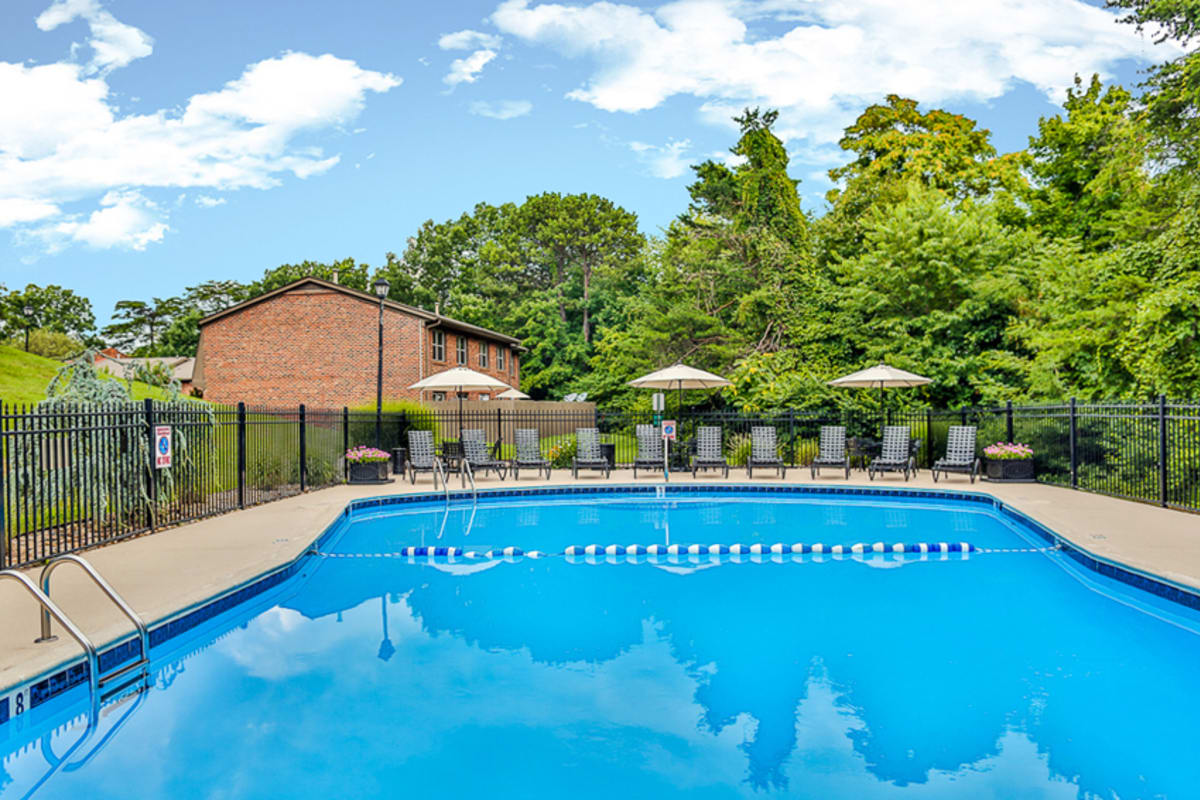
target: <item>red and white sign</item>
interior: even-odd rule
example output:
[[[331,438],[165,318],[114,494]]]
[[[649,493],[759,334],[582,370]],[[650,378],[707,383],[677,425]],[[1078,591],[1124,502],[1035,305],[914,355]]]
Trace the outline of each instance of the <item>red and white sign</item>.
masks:
[[[172,435],[170,426],[156,426],[154,434],[154,449],[155,467],[159,469],[166,468],[170,468],[172,464]]]
[[[673,441],[676,440],[676,422],[673,420],[664,420],[662,423],[662,439]]]

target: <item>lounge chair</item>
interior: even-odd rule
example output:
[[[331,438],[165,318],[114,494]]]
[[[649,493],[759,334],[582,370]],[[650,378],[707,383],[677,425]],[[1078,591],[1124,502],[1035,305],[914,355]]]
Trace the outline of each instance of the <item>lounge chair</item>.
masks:
[[[819,453],[810,466],[812,479],[816,479],[822,467],[831,467],[844,470],[847,480],[850,475],[850,459],[847,454],[846,441],[846,429],[842,426],[822,426],[820,430],[819,443]]]
[[[692,460],[693,479],[697,476],[698,470],[719,469],[724,470],[724,477],[728,479],[729,465],[723,454],[723,432],[721,427],[713,426],[703,426],[698,429],[697,436],[697,448]]]
[[[415,484],[417,474],[421,472],[428,472],[433,475],[434,487],[437,488],[440,461],[434,450],[433,431],[423,430],[409,430],[408,435],[409,448],[408,453],[408,466],[410,483]]]
[[[754,467],[772,467],[776,468],[781,479],[786,477],[786,466],[778,454],[777,437],[776,429],[771,426],[754,426],[751,430],[751,452],[746,464],[748,478],[753,478],[752,471]]]
[[[635,429],[637,444],[637,455],[633,467],[635,480],[639,468],[646,469],[656,472],[663,470],[665,465],[663,443],[659,429],[652,425],[646,424],[638,424]]]
[[[910,472],[915,474],[915,460],[911,453],[910,429],[906,426],[887,426],[884,430],[883,442],[880,456],[871,461],[868,468],[869,477],[872,481],[876,474],[888,471],[900,471],[904,473],[905,481],[909,479]]]
[[[950,426],[945,457],[936,461],[932,469],[933,481],[938,481],[939,472],[944,475],[952,472],[968,474],[972,484],[980,470],[981,462],[976,456],[976,438],[977,430],[975,426]]]
[[[516,455],[511,464],[514,480],[519,478],[519,471],[522,467],[536,469],[539,477],[544,469],[547,480],[551,477],[551,462],[542,455],[540,447],[539,429],[522,428],[516,430]]]
[[[464,460],[469,466],[473,474],[496,472],[502,481],[507,473],[507,463],[492,456],[487,447],[483,430],[479,429],[467,429],[462,431],[462,439]]]
[[[606,479],[609,477],[611,467],[608,461],[604,458],[600,446],[598,428],[576,428],[576,453],[573,459],[572,468],[573,477],[578,479],[579,469],[590,469],[603,471]]]

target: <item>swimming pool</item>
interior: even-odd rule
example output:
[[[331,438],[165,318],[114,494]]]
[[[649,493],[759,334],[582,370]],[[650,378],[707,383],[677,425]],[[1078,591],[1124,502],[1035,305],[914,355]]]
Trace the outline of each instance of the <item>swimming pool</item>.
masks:
[[[361,503],[319,540],[317,551],[186,632],[157,636],[152,687],[110,704],[85,742],[85,689],[62,692],[0,726],[0,789],[5,797],[73,798],[464,797],[793,797],[816,798],[965,797],[1193,797],[1200,773],[1193,751],[1200,709],[1193,685],[1200,642],[1197,612],[1088,571],[986,497],[945,493],[680,490],[657,493],[642,486],[637,491],[501,493],[446,508],[440,500]],[[545,553],[545,557],[404,556],[409,547]],[[572,545],[593,548],[594,555],[558,556]],[[683,552],[640,553],[654,545]]]

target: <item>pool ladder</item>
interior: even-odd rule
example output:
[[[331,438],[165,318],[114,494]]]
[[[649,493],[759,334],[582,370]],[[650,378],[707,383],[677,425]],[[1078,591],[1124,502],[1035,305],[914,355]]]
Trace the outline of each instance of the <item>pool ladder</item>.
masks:
[[[53,641],[58,638],[51,632],[51,619],[55,620],[84,650],[88,665],[89,690],[94,707],[105,699],[137,682],[144,688],[148,685],[149,671],[149,633],[144,621],[97,571],[81,556],[68,554],[53,558],[43,567],[37,585],[25,575],[15,570],[0,571],[0,579],[14,579],[25,588],[39,604],[40,632],[37,643]],[[99,660],[97,649],[86,634],[50,598],[51,577],[58,567],[67,563],[75,564],[93,581],[119,610],[134,624],[140,645],[140,652],[137,660],[103,675],[99,674]],[[106,685],[126,677],[118,686],[105,691]]]

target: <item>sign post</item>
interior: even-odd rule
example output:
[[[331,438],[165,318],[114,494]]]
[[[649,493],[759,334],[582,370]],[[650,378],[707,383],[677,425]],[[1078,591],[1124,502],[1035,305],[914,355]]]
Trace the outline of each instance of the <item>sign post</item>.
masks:
[[[676,422],[673,420],[663,420],[662,424],[663,454],[664,460],[663,464],[664,468],[664,479],[669,481],[668,457],[670,442],[676,440]]]
[[[172,464],[172,435],[170,426],[156,426],[154,430],[154,451],[155,465],[156,469],[170,468]]]

